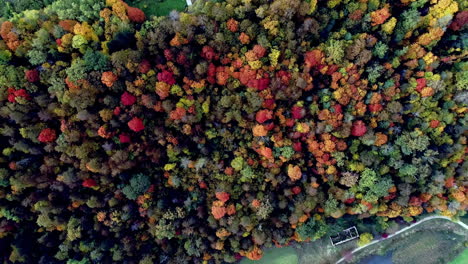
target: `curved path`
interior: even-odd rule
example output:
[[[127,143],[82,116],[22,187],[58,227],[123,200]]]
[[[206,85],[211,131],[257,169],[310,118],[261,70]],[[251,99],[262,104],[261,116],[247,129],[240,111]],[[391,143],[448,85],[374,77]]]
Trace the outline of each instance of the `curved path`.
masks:
[[[354,249],[351,253],[352,254],[363,249],[367,247],[385,240],[397,235],[420,224],[433,219],[443,219],[451,221],[454,223],[458,224],[464,228],[468,230],[468,225],[460,221],[452,221],[452,219],[448,217],[442,216],[429,216],[413,224],[398,231],[393,234],[392,234],[387,237],[388,238],[375,240],[370,243],[358,248]],[[345,260],[345,257],[342,257],[341,259],[336,262],[336,264],[337,264]]]

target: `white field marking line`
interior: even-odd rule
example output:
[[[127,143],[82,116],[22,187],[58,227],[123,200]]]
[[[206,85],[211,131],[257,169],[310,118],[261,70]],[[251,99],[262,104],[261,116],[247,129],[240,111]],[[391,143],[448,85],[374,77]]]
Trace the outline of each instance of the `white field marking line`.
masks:
[[[414,224],[404,228],[400,230],[395,233],[390,235],[386,238],[381,239],[372,241],[372,242],[361,247],[355,249],[350,253],[347,254],[352,254],[360,250],[377,243],[390,238],[399,234],[422,223],[433,219],[445,219],[453,222],[460,225],[464,228],[468,230],[468,225],[460,221],[454,222],[451,218],[443,216],[431,216],[425,218]],[[345,257],[343,257],[337,261],[336,264],[337,264],[345,260]]]

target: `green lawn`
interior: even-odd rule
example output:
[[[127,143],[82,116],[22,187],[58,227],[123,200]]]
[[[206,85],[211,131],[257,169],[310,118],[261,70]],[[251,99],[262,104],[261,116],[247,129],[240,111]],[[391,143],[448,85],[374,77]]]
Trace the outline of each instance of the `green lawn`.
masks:
[[[298,256],[295,250],[291,247],[285,247],[281,248],[275,248],[267,249],[264,251],[264,255],[261,260],[255,261],[250,260],[246,258],[245,258],[239,263],[242,264],[298,264]]]
[[[392,252],[392,263],[397,264],[436,264],[449,263],[453,264],[468,263],[466,259],[468,255],[465,251],[464,245],[468,237],[468,231],[456,224],[446,220],[438,219],[426,222],[403,233],[389,239],[380,242],[355,253],[351,263],[359,263],[368,256],[375,255],[385,255]],[[453,259],[460,259],[460,261],[451,263]],[[463,252],[462,256],[459,255]]]
[[[137,7],[144,11],[147,17],[154,16],[165,16],[169,14],[173,10],[183,11],[186,7],[186,0],[165,0],[161,1],[155,0],[134,0],[132,1],[128,1],[132,6]]]
[[[468,225],[468,214],[465,215],[461,217],[460,216],[460,221]]]
[[[463,264],[468,263],[468,249],[465,249],[465,250],[449,263],[450,264]]]

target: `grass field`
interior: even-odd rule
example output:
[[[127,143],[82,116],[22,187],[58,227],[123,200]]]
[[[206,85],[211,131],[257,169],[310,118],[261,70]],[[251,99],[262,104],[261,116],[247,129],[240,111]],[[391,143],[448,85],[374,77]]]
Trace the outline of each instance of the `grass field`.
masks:
[[[144,11],[147,17],[154,16],[165,16],[169,14],[173,10],[183,11],[186,7],[186,0],[165,0],[161,1],[155,0],[135,0],[133,1],[129,1],[130,5],[137,7]]]
[[[242,264],[298,264],[298,256],[295,250],[291,247],[285,247],[283,248],[276,248],[266,249],[264,253],[264,255],[261,260],[257,261],[253,261],[245,258],[239,263]]]
[[[464,264],[468,263],[468,249],[465,249],[465,250],[449,263],[450,264]]]
[[[356,240],[353,240],[337,246],[336,247],[332,245],[328,236],[324,237],[324,238],[310,242],[298,244],[299,260],[299,264],[325,264],[336,263],[336,261],[340,259],[345,252],[348,252],[357,247]]]
[[[466,224],[468,225],[468,214],[465,215],[460,218],[460,222],[461,221]]]
[[[429,231],[423,231],[412,235],[411,237],[408,237],[402,241],[395,242],[402,245],[394,245],[394,251],[392,258],[393,262],[397,264],[404,263],[425,264],[434,263],[432,264],[441,263],[441,264],[446,263],[456,254],[456,251],[460,250],[460,243],[463,238],[451,235],[451,234]]]
[[[437,219],[429,221],[399,235],[366,248],[356,253],[353,257],[351,263],[361,263],[362,260],[372,255],[384,255],[392,251],[392,263],[397,264],[443,264],[448,263],[461,253],[465,249],[464,245],[468,238],[468,232],[461,227],[449,221]],[[463,261],[455,263],[466,263],[466,255]]]
[[[463,264],[468,263],[468,250],[465,245],[468,243],[468,230],[450,221],[440,219],[436,219],[425,222],[405,232],[359,251],[349,256],[348,260],[342,263],[384,263],[382,259],[385,259],[394,264]],[[251,261],[247,259],[243,259],[239,264],[325,264],[334,263],[344,255],[357,247],[356,240],[345,243],[336,247],[332,246],[328,237],[311,242],[295,244],[284,248],[273,248],[265,250],[263,258],[258,261]],[[387,256],[381,259],[377,256]]]

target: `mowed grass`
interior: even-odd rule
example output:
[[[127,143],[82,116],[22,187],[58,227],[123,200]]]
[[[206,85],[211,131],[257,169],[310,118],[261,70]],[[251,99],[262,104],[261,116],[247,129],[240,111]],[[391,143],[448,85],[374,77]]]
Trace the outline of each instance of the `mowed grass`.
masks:
[[[332,245],[328,236],[322,238],[314,241],[303,243],[298,244],[299,246],[297,250],[299,255],[299,264],[327,264],[334,263],[342,257],[342,253],[350,251],[357,247],[357,240],[353,240],[339,245],[335,247]]]
[[[295,250],[291,247],[285,247],[283,248],[276,248],[266,249],[263,256],[261,260],[255,261],[250,260],[246,258],[245,258],[239,263],[242,264],[298,264],[298,256]]]
[[[463,222],[463,223],[468,225],[468,214],[465,215],[461,217],[460,216],[460,221]]]
[[[410,263],[419,264],[431,264],[446,263],[456,254],[455,252],[460,249],[461,244],[463,244],[463,238],[454,234],[429,231],[423,231],[416,233],[409,237],[407,237],[402,241],[398,241],[399,245],[395,247],[395,248],[392,258],[393,263],[398,264]]]
[[[397,236],[373,245],[355,253],[351,263],[361,263],[362,260],[371,255],[384,255],[391,253],[392,264],[444,264],[449,263],[465,250],[465,246],[468,236],[468,231],[456,224],[446,220],[437,219],[426,222]],[[454,264],[467,263],[466,258],[461,258],[462,261]]]
[[[185,10],[186,6],[186,0],[166,0],[162,1],[152,0],[135,0],[133,1],[129,1],[131,6],[137,7],[144,11],[144,12],[147,17],[154,16],[166,16],[173,10],[181,11]]]
[[[450,264],[464,264],[468,263],[468,249],[465,249],[465,250],[449,263]]]

